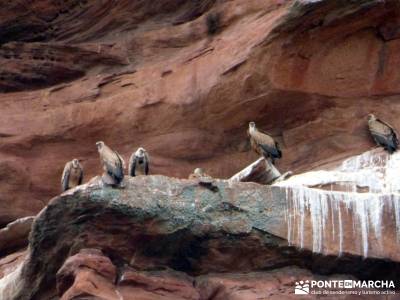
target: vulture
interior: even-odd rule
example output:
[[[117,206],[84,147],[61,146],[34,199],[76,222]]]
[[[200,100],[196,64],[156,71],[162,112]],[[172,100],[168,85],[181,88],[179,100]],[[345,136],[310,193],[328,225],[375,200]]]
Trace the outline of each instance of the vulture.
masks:
[[[278,144],[271,136],[258,130],[254,122],[250,122],[249,125],[248,134],[250,138],[251,145],[254,151],[262,156],[266,159],[270,158],[273,164],[274,163],[274,159],[278,159],[282,157],[282,154]]]
[[[211,176],[204,172],[205,171],[201,168],[196,168],[193,173],[189,175],[189,179],[192,180],[197,180],[198,184],[214,192],[216,192],[219,190],[217,186],[215,185],[214,184],[214,180]]]
[[[119,184],[123,181],[124,175],[124,169],[125,165],[124,161],[120,155],[115,151],[110,148],[103,142],[99,140],[96,144],[99,154],[101,163],[102,163],[105,174],[109,176],[112,180],[111,184]]]
[[[377,145],[382,147],[391,154],[397,150],[399,142],[395,130],[387,123],[377,118],[372,114],[368,114],[368,124],[369,130],[373,138]]]
[[[149,157],[146,150],[144,148],[140,147],[139,147],[136,152],[133,153],[130,158],[129,163],[129,167],[128,174],[133,177],[137,175],[148,175],[149,171]]]
[[[83,178],[83,169],[78,159],[73,159],[73,160],[66,163],[63,172],[61,181],[62,191],[63,192],[67,190],[82,184]]]
[[[205,171],[201,168],[196,168],[193,172],[193,173],[189,175],[188,179],[198,179],[204,177],[210,178],[212,177],[205,173]]]

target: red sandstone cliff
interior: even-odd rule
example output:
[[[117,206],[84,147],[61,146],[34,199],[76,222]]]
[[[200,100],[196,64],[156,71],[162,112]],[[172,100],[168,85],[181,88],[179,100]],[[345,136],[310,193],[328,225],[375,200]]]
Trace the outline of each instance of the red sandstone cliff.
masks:
[[[400,54],[398,41],[399,5],[396,1],[250,1],[246,0],[224,1],[83,1],[60,2],[37,0],[4,3],[0,11],[0,112],[0,223],[4,224],[16,218],[38,212],[50,198],[58,193],[60,176],[65,162],[75,157],[82,159],[86,172],[86,180],[101,172],[94,142],[103,140],[126,157],[138,146],[146,147],[152,158],[151,173],[185,177],[197,166],[202,166],[213,176],[226,178],[234,174],[256,158],[249,148],[245,133],[248,121],[253,120],[263,129],[270,131],[282,145],[285,158],[278,164],[281,170],[305,171],[324,162],[366,150],[373,145],[365,127],[365,114],[374,112],[399,128],[397,95],[400,87],[400,78],[396,69]],[[210,34],[208,16],[214,17]]]
[[[85,181],[101,173],[95,142],[102,139],[126,158],[139,146],[145,147],[151,155],[151,173],[185,178],[196,167],[200,166],[215,177],[228,178],[257,158],[250,150],[246,135],[247,123],[252,120],[261,128],[272,133],[282,146],[283,159],[277,163],[280,170],[298,173],[363,152],[374,146],[366,128],[366,114],[373,112],[400,129],[399,110],[400,76],[397,67],[400,57],[400,4],[394,0],[339,1],[279,0],[216,0],[176,1],[114,0],[72,1],[23,0],[3,2],[0,14],[0,226],[21,217],[36,214],[59,192],[61,175],[65,162],[77,156],[85,167]],[[237,273],[209,275],[199,273],[185,274],[154,272],[150,274],[119,265],[125,253],[114,256],[106,251],[95,252],[99,241],[89,241],[97,235],[89,230],[87,240],[70,249],[68,255],[44,247],[40,253],[46,253],[46,260],[61,253],[66,261],[51,264],[53,268],[51,292],[71,299],[85,293],[105,297],[116,290],[124,296],[134,292],[150,298],[161,289],[166,296],[187,299],[250,299],[261,295],[270,298],[292,297],[292,283],[299,279],[317,276],[306,269],[291,268],[242,276]],[[31,254],[21,249],[0,260],[0,276],[10,273]],[[229,265],[216,247],[221,240],[204,248],[219,268]],[[2,229],[1,240],[8,244],[10,229],[25,237],[26,228],[18,223]],[[227,257],[232,260],[259,246],[253,244],[249,249],[240,244],[239,252]],[[304,266],[306,259],[297,252],[289,263]],[[16,249],[27,242],[19,238],[9,247]],[[381,257],[395,257],[396,245]],[[9,254],[9,249],[0,244],[0,254]],[[315,265],[336,264],[331,259]],[[300,236],[294,236],[292,242],[300,244]],[[305,244],[311,249],[312,241],[306,239]],[[360,254],[365,247],[350,252]],[[98,292],[91,284],[101,286]],[[306,223],[307,233],[312,225]],[[353,272],[350,267],[342,272]],[[80,264],[82,257],[87,265]],[[43,294],[42,300],[51,297]],[[273,267],[279,269],[279,262]]]

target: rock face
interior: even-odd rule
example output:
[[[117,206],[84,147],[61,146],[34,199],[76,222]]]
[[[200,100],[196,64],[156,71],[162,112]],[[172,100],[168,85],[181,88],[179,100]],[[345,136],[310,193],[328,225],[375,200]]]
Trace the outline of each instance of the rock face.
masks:
[[[399,261],[400,235],[400,199],[399,195],[400,187],[397,173],[400,166],[400,153],[389,155],[381,149],[376,149],[348,159],[339,166],[330,171],[324,170],[310,172],[294,176],[285,181],[276,184],[276,186],[286,187],[286,195],[288,206],[288,213],[287,217],[288,227],[287,238],[290,244],[311,249],[315,252],[335,254],[344,252],[367,256],[384,257]]]
[[[36,213],[46,204],[44,200],[58,194],[63,164],[75,157],[81,159],[88,179],[101,172],[94,143],[103,140],[127,158],[138,146],[146,147],[152,158],[151,173],[185,177],[196,167],[201,166],[213,177],[228,178],[256,159],[247,142],[246,133],[248,121],[254,120],[261,129],[267,130],[281,143],[284,157],[278,166],[282,173],[290,169],[297,172],[364,151],[374,144],[366,131],[365,116],[372,112],[399,128],[397,95],[400,87],[396,66],[399,59],[399,4],[396,0],[340,1],[279,1],[275,0],[195,1],[112,1],[58,1],[35,0],[4,3],[0,13],[0,100],[1,104],[0,137],[0,225],[5,224],[18,218]]]
[[[28,236],[30,232],[32,223],[33,223],[34,217],[24,217],[26,218],[19,219],[13,222],[8,224],[5,228],[0,229],[0,254],[5,254],[14,250],[22,247],[27,246]]]
[[[307,278],[320,278],[304,268],[312,268],[315,273],[332,274],[338,272],[352,274],[361,278],[396,278],[399,267],[398,253],[392,252],[392,257],[383,249],[372,249],[366,254],[371,256],[365,260],[348,254],[362,254],[362,249],[354,249],[351,241],[346,239],[342,245],[341,253],[322,235],[325,252],[336,255],[332,257],[313,254],[305,249],[301,251],[289,245],[286,239],[290,225],[291,202],[286,200],[288,188],[276,186],[272,187],[251,183],[234,183],[227,181],[215,181],[218,191],[211,191],[194,180],[180,180],[157,175],[130,178],[124,181],[124,188],[105,187],[98,177],[51,200],[49,204],[36,218],[33,224],[27,256],[20,264],[0,280],[0,296],[1,300],[52,299],[59,297],[64,300],[85,297],[96,297],[102,299],[216,299],[254,299],[255,295],[266,295],[291,299],[295,282]],[[304,225],[314,222],[313,216],[304,215]],[[375,257],[391,258],[393,262],[375,261]],[[385,240],[390,250],[398,247],[395,241],[391,243]],[[352,275],[343,275],[342,278],[352,279]],[[387,239],[386,232],[382,232],[382,238]],[[366,238],[375,239],[373,234]],[[322,278],[336,278],[331,275]],[[307,248],[309,244],[305,242],[303,246]]]
[[[340,272],[343,279],[399,278],[400,206],[398,176],[399,154],[389,157],[380,150],[365,152],[374,146],[366,125],[366,115],[371,112],[400,129],[399,110],[400,78],[396,69],[400,58],[400,4],[395,0],[338,1],[320,0],[220,0],[176,1],[114,0],[28,1],[6,1],[0,10],[0,229],[0,300],[99,299],[190,299],[209,300],[292,299],[295,281],[311,279],[336,279]],[[151,156],[150,173],[159,175],[126,179],[124,188],[114,189],[102,185],[98,177],[87,184],[51,199],[59,193],[61,173],[65,162],[75,158],[80,159],[85,169],[85,181],[102,172],[94,143],[101,139],[126,158],[139,146],[146,148]],[[289,170],[299,173],[312,170],[269,187],[237,180],[268,182],[279,172],[263,173],[265,166],[259,161],[240,172],[258,157],[250,150],[246,134],[248,121],[255,121],[260,129],[267,130],[281,145],[284,157],[276,165],[282,174]],[[211,191],[197,182],[162,176],[187,177],[195,167],[201,167],[214,178],[232,178],[228,181],[216,180],[217,190]],[[7,224],[20,218],[39,213],[33,224],[28,249],[24,248],[32,218]]]

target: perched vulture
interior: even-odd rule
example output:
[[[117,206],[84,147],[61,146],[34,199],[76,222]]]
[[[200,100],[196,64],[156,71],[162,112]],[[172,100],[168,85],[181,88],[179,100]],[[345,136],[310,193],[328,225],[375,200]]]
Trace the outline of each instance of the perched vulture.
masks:
[[[148,175],[149,171],[149,157],[146,150],[144,148],[140,147],[139,147],[136,152],[133,153],[130,158],[129,163],[129,175],[133,177],[137,175]]]
[[[61,181],[62,189],[63,192],[67,190],[82,184],[83,178],[83,169],[78,159],[74,159],[71,161],[67,162],[64,168]]]
[[[214,192],[218,192],[218,188],[215,184],[214,186],[214,180],[210,175],[206,174],[202,168],[196,168],[193,173],[189,175],[189,179],[192,180],[197,180],[198,184]]]
[[[104,142],[100,141],[96,143],[96,144],[105,173],[114,181],[110,184],[120,184],[124,177],[124,161],[120,155],[115,151],[111,150]]]
[[[271,136],[258,130],[254,122],[250,122],[249,125],[248,134],[250,138],[251,145],[254,151],[259,154],[264,156],[265,159],[270,158],[273,164],[275,158],[281,158],[282,154],[278,144]]]
[[[212,177],[205,173],[205,171],[201,168],[197,168],[192,172],[194,173],[190,174],[188,178],[191,179],[199,179],[203,177],[204,178],[210,178]]]
[[[377,145],[382,147],[391,154],[396,151],[399,143],[396,132],[390,125],[383,121],[377,118],[372,114],[368,114],[368,124],[369,130],[371,134]]]

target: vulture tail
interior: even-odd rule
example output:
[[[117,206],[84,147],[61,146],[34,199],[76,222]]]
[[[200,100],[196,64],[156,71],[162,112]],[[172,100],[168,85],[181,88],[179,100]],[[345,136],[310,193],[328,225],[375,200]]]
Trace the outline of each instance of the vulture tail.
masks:
[[[394,135],[393,135],[388,139],[387,144],[387,149],[390,154],[394,153],[397,150],[398,146],[398,140],[396,136]]]
[[[261,145],[261,147],[263,151],[264,157],[279,158],[283,157],[282,156],[281,150],[277,147],[271,147],[267,145],[263,144],[265,145]]]
[[[122,176],[119,174],[118,175],[111,172],[108,172],[109,176],[113,178],[113,180],[119,184],[123,179],[123,173]]]

